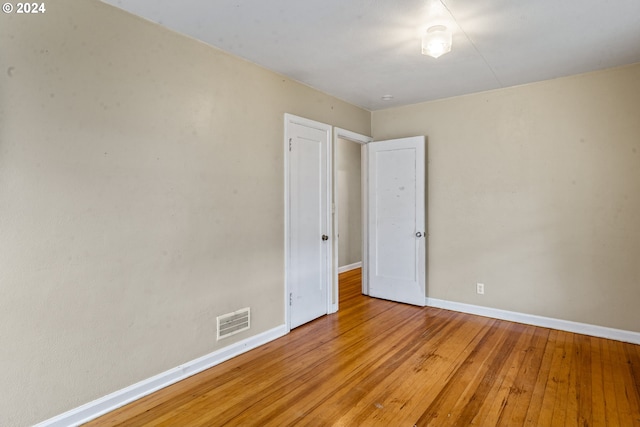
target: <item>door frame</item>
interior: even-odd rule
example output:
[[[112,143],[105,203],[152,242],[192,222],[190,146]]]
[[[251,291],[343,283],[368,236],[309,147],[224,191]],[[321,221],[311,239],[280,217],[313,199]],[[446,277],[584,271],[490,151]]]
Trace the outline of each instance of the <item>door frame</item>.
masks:
[[[347,140],[361,145],[361,201],[362,241],[362,293],[368,295],[368,213],[367,209],[368,205],[368,185],[367,181],[368,171],[367,152],[366,145],[374,140],[372,137],[360,134],[344,129],[338,127],[334,127],[334,137],[333,164],[337,166],[337,150],[335,147],[339,139]],[[333,173],[333,199],[335,203],[333,210],[333,252],[334,256],[333,261],[333,293],[335,294],[334,303],[331,313],[338,311],[339,290],[338,269],[339,219],[339,213],[337,177],[337,171],[334,166]]]
[[[333,229],[331,210],[331,201],[333,185],[333,177],[331,172],[333,167],[332,154],[332,148],[333,144],[332,135],[332,126],[323,123],[286,113],[284,114],[284,142],[283,146],[284,152],[284,220],[284,279],[285,283],[284,290],[285,324],[288,333],[291,329],[291,318],[290,301],[291,285],[289,279],[289,270],[290,246],[289,237],[291,233],[289,213],[290,207],[290,185],[289,172],[290,158],[289,143],[291,130],[290,127],[294,124],[313,128],[322,131],[326,133],[327,141],[326,184],[326,192],[327,196],[325,218],[327,222],[327,232]],[[332,276],[333,243],[327,246],[327,269],[326,273],[327,280],[325,284],[327,291],[327,313],[331,313],[333,298],[332,286],[330,286]]]

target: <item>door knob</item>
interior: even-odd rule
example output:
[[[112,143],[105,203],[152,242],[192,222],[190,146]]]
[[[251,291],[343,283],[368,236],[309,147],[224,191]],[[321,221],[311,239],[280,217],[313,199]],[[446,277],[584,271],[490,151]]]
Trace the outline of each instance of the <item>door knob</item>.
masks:
[[[416,237],[420,238],[421,236],[422,238],[422,233],[420,232],[416,232]]]
[[[328,240],[328,236],[326,235],[322,235],[322,240],[324,241]]]

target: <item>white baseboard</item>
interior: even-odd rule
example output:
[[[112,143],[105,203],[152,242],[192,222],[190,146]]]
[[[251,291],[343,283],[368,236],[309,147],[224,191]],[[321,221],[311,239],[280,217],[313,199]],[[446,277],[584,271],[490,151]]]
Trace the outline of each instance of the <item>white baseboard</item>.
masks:
[[[98,399],[42,422],[33,427],[61,427],[78,426],[145,396],[223,362],[243,353],[274,340],[287,334],[288,330],[284,324],[270,330],[238,342],[169,370]]]
[[[351,264],[340,267],[338,267],[338,273],[343,273],[347,271],[348,271],[363,267],[362,266],[362,262],[358,262]]]
[[[626,342],[636,344],[640,344],[640,333],[594,325],[552,318],[480,306],[443,300],[432,298],[427,298],[426,301],[427,306],[439,308],[509,321],[554,329]]]

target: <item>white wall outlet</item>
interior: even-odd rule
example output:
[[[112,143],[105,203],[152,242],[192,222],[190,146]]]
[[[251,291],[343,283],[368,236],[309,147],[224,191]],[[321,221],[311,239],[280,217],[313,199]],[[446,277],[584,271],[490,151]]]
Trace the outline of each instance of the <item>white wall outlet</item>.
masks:
[[[482,283],[477,283],[476,286],[476,290],[477,294],[484,294],[484,284]]]

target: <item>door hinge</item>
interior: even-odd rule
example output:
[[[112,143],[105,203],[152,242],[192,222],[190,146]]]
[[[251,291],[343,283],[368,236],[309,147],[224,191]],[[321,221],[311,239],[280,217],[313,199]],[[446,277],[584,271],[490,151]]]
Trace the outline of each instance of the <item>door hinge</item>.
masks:
[[[289,305],[292,306],[292,303],[293,295],[291,292],[289,296],[290,297],[289,300]]]
[[[289,150],[291,153],[292,147],[292,138],[289,138]]]

